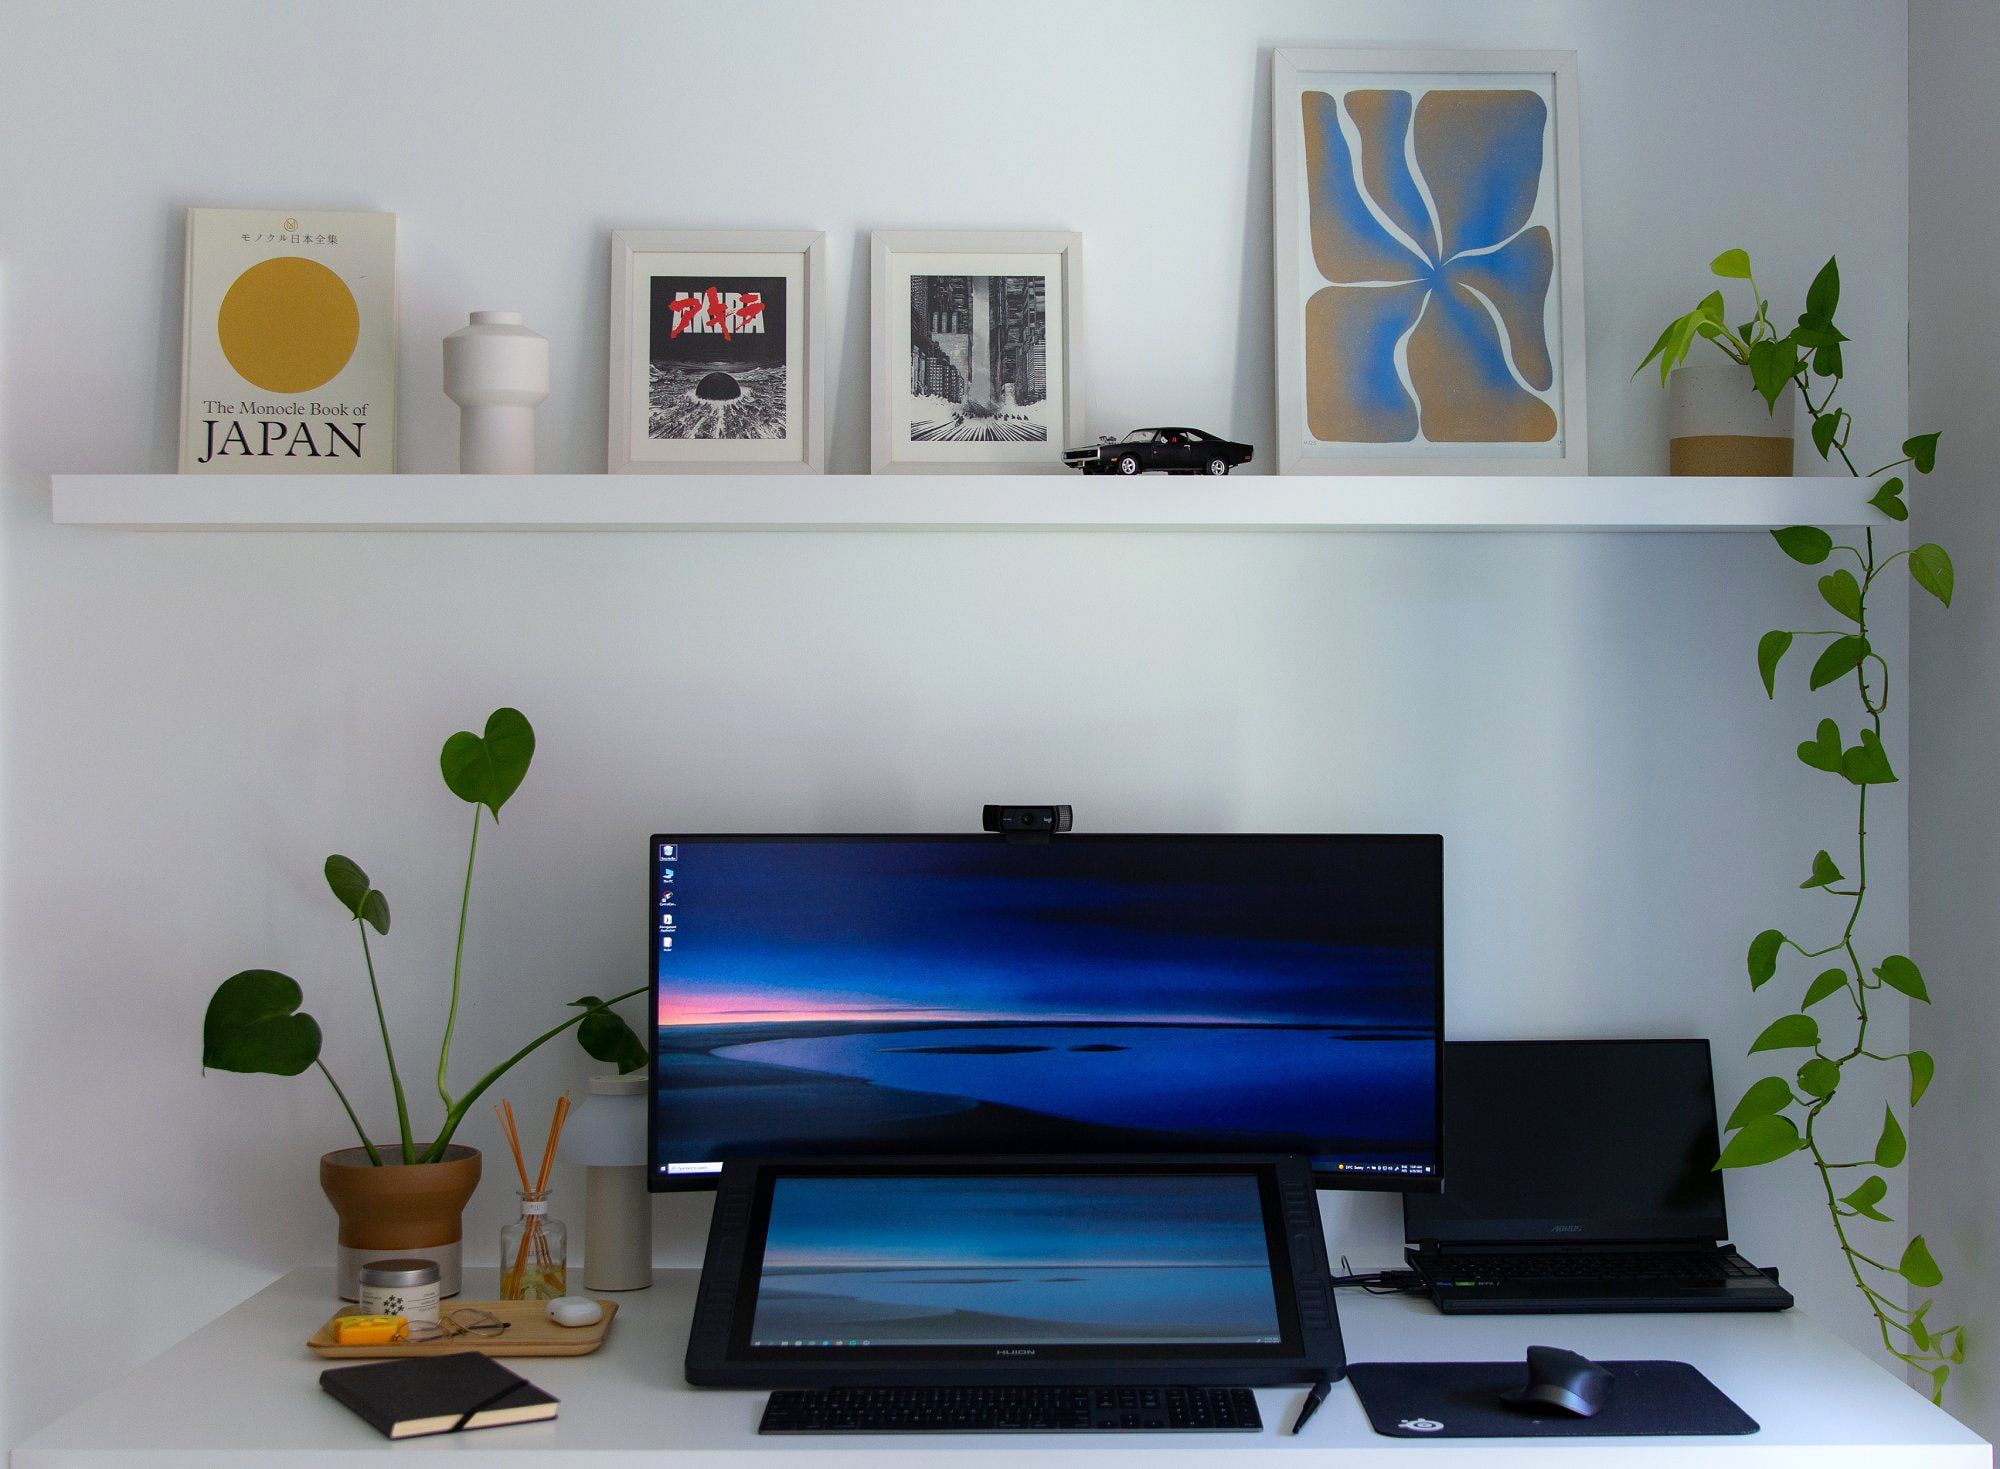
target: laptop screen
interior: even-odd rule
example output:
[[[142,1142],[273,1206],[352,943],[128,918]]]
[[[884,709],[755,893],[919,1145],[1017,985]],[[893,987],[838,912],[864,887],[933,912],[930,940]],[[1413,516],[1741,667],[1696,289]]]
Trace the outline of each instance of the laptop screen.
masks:
[[[1450,1162],[1440,1194],[1405,1196],[1405,1234],[1411,1242],[1536,1243],[1723,1239],[1727,1233],[1721,1175],[1713,1170],[1719,1147],[1709,1047],[1706,1040],[1451,1042],[1444,1047],[1443,1120]]]

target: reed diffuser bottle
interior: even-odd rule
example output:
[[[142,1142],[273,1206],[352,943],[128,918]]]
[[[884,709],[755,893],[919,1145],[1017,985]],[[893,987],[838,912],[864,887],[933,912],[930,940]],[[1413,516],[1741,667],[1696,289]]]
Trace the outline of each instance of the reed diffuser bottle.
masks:
[[[548,1215],[549,1190],[528,1189],[519,1191],[521,1216],[501,1230],[502,1298],[509,1300],[550,1300],[567,1294],[567,1229],[563,1222]]]
[[[530,1180],[511,1103],[504,1100],[495,1108],[521,1177],[519,1220],[504,1226],[501,1233],[501,1298],[508,1300],[550,1300],[567,1294],[567,1226],[548,1215],[549,1179],[563,1126],[570,1109],[568,1092],[558,1098],[538,1173]]]

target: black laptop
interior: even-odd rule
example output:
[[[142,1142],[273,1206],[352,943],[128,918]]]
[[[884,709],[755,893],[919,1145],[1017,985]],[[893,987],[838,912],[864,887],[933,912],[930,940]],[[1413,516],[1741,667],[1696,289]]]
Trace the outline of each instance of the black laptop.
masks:
[[[1719,1148],[1710,1053],[1706,1040],[1451,1042],[1444,1047],[1443,1116],[1448,1165],[1441,1193],[1404,1195],[1406,1254],[1437,1306],[1446,1313],[1550,1313],[1788,1309],[1794,1302],[1772,1271],[1758,1269],[1728,1244],[1722,1177],[1713,1167]]]

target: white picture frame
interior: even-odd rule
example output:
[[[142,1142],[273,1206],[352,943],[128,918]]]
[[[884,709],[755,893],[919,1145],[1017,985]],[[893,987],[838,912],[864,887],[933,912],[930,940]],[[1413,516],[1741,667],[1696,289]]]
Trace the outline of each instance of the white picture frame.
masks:
[[[871,245],[871,466],[874,473],[1061,473],[1063,449],[1084,442],[1084,380],[1080,346],[1082,303],[1081,234],[1069,231],[873,231]],[[938,308],[919,314],[913,298],[920,278],[938,292]]]
[[[612,473],[824,473],[827,439],[825,367],[827,345],[824,232],[807,230],[619,230],[612,232],[607,470]],[[757,290],[728,290],[728,285],[754,283]]]
[[[1276,466],[1280,474],[1585,474],[1588,462],[1580,149],[1576,56],[1572,50],[1275,49],[1272,58],[1273,246],[1277,416]],[[1523,335],[1530,370],[1523,372],[1503,309],[1484,296],[1453,295],[1484,307],[1513,387],[1495,392],[1539,399],[1555,417],[1555,439],[1535,442],[1543,421],[1533,408],[1513,417],[1523,435],[1502,443],[1478,436],[1433,439],[1423,431],[1424,401],[1411,376],[1408,354],[1418,321],[1393,340],[1387,364],[1409,405],[1361,426],[1373,439],[1317,436],[1314,425],[1355,424],[1365,415],[1342,407],[1361,400],[1327,365],[1342,362],[1325,344],[1341,338],[1326,323],[1347,320],[1342,306],[1313,305],[1318,340],[1309,347],[1308,302],[1339,283],[1320,273],[1311,241],[1305,94],[1344,80],[1366,91],[1501,90],[1531,90],[1547,103],[1546,131],[1532,210],[1517,236],[1547,226],[1554,247],[1538,341]],[[1396,164],[1407,169],[1429,217],[1431,257],[1405,235],[1396,235],[1424,263],[1412,272],[1436,283],[1457,260],[1499,254],[1505,240],[1452,252],[1430,184],[1422,180],[1413,125],[1404,114],[1409,143]],[[1481,415],[1449,401],[1440,387],[1434,412],[1449,434],[1503,419],[1498,409]],[[1355,117],[1344,99],[1332,108],[1343,139],[1369,159]],[[1385,234],[1395,233],[1395,222],[1370,193],[1372,183],[1356,191]],[[1449,382],[1428,342],[1424,356],[1429,384]],[[1351,331],[1346,339],[1380,344],[1398,322],[1391,320],[1372,337]],[[1546,388],[1533,381],[1541,357],[1554,369]],[[1386,439],[1413,418],[1419,426],[1413,439]],[[1388,384],[1377,377],[1367,389],[1379,394]],[[1455,320],[1444,307],[1439,323]]]

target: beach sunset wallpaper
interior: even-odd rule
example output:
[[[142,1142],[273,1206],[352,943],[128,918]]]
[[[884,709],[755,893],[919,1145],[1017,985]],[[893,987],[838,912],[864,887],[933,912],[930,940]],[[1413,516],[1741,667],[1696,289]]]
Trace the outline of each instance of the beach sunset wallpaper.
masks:
[[[655,861],[657,919],[656,1164],[685,1166],[736,1157],[867,1152],[1286,1151],[1349,1164],[1429,1165],[1435,1144],[1440,845],[1423,839],[1063,838],[1041,844],[914,837],[893,839],[701,838],[665,843]]]
[[[775,1184],[752,1328],[753,1345],[974,1345],[1020,1343],[1115,1344],[1176,1341],[1264,1343],[1281,1339],[1256,1177],[988,1177],[782,1178]]]

